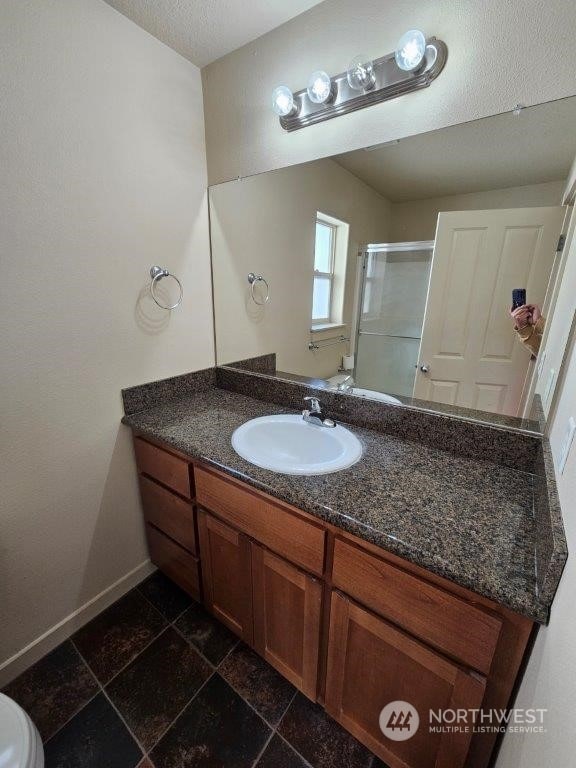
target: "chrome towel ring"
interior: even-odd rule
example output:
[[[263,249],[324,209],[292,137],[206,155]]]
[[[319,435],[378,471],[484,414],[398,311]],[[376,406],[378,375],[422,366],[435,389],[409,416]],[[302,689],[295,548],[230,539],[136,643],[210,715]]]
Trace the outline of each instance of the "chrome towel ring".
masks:
[[[263,276],[253,273],[249,273],[247,277],[249,283],[251,287],[251,297],[255,304],[262,306],[269,302],[270,298],[269,291],[269,286],[267,282]],[[261,282],[266,286],[266,294],[263,301],[258,301],[254,292],[255,286]]]
[[[152,266],[150,269],[150,276],[152,280],[150,287],[151,296],[156,304],[163,309],[168,310],[172,310],[176,308],[181,304],[183,297],[183,288],[178,278],[165,269],[159,266]],[[179,290],[179,296],[177,301],[172,305],[165,305],[159,300],[155,292],[157,283],[165,277],[170,277],[177,283]]]

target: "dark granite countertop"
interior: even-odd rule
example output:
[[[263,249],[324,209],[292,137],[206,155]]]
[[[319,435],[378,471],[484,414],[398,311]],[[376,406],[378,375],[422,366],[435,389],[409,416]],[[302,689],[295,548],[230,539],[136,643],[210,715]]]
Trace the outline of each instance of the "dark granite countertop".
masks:
[[[448,452],[371,430],[349,427],[363,443],[363,457],[354,467],[332,474],[314,477],[281,475],[252,465],[236,454],[229,441],[234,430],[248,419],[290,410],[221,389],[211,388],[197,394],[125,416],[124,423],[189,455],[219,468],[253,486],[381,547],[535,620],[546,623],[550,606],[539,599],[535,569],[536,531],[533,512],[533,475],[485,461],[460,457]]]

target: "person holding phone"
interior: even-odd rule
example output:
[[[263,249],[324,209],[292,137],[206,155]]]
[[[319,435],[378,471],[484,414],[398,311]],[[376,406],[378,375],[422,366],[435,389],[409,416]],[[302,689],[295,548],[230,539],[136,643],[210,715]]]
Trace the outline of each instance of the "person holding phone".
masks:
[[[524,293],[524,303],[516,306],[515,296],[513,292],[513,305],[510,311],[510,315],[514,323],[514,328],[518,338],[531,352],[535,358],[538,354],[545,325],[545,319],[538,305],[525,303],[525,291]]]

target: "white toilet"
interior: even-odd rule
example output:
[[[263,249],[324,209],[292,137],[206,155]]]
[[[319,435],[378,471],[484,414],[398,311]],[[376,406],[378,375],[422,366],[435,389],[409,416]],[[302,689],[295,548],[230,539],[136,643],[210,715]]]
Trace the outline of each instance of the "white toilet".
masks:
[[[0,768],[44,768],[44,753],[41,738],[33,722],[21,707],[5,695],[0,693]]]

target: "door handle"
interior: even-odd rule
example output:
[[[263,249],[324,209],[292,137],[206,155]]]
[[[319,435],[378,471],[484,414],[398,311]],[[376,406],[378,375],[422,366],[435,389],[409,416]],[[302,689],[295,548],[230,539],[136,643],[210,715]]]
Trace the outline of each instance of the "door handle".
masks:
[[[430,369],[428,364],[424,363],[419,366],[422,373],[428,373]]]

